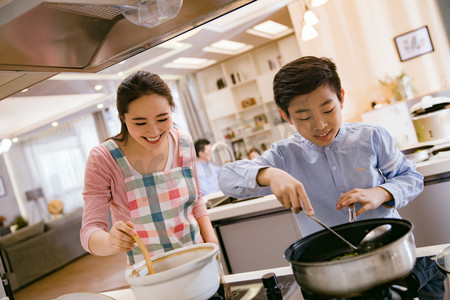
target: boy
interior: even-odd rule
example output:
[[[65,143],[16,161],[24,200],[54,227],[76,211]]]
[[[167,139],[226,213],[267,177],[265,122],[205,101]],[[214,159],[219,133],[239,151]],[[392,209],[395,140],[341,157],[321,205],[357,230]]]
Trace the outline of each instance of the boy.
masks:
[[[309,218],[298,213],[301,208],[330,226],[349,222],[349,216],[354,208],[359,220],[377,218],[400,218],[397,208],[403,207],[423,191],[423,176],[415,170],[415,165],[398,150],[392,138],[386,130],[374,125],[362,123],[342,123],[342,109],[345,95],[334,63],[330,59],[307,56],[293,61],[282,67],[275,77],[273,84],[274,98],[282,117],[294,127],[298,133],[284,140],[276,142],[272,147],[255,160],[244,160],[225,165],[219,176],[219,185],[224,194],[239,198],[266,195],[272,192],[286,208],[292,208],[304,236],[323,229]]]

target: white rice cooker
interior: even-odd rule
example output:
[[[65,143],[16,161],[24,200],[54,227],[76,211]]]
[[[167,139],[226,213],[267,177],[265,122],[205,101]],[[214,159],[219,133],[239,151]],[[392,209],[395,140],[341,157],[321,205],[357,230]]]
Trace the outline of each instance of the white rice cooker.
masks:
[[[448,138],[450,139],[450,97],[440,97],[424,96],[420,102],[412,106],[410,110],[411,114],[413,115],[412,120],[416,133],[419,142],[425,142]]]

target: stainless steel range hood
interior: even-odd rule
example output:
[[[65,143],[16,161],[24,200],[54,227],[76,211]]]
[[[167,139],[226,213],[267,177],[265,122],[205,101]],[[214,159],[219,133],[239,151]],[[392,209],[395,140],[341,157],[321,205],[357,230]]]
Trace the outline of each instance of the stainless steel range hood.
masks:
[[[137,0],[54,0],[48,1],[26,0],[0,0],[0,100],[36,83],[55,75],[60,72],[97,72],[159,44],[228,12],[254,1],[255,0],[185,0],[177,16],[151,28],[135,25],[122,16],[126,5],[136,5]]]

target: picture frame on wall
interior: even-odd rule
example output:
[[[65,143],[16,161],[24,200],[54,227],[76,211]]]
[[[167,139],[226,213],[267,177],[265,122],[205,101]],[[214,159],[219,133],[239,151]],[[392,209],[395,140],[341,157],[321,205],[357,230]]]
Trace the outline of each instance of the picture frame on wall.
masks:
[[[399,57],[402,62],[434,51],[434,47],[429,33],[428,26],[423,26],[416,29],[394,37],[394,39]]]
[[[0,176],[0,197],[2,197],[6,196],[6,190],[4,182],[3,177]]]

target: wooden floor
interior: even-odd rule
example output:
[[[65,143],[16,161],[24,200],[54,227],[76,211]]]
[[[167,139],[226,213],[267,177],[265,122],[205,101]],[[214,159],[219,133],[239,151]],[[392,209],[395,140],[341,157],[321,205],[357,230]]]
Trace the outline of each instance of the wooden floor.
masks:
[[[128,286],[124,274],[127,266],[126,255],[123,253],[119,253],[108,257],[99,257],[88,254],[80,258],[60,269],[37,281],[32,283],[13,293],[14,300],[44,300],[55,299],[59,296],[73,292],[92,292],[97,293],[122,288]]]

